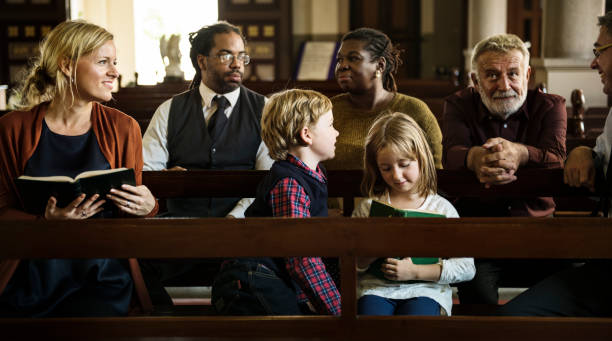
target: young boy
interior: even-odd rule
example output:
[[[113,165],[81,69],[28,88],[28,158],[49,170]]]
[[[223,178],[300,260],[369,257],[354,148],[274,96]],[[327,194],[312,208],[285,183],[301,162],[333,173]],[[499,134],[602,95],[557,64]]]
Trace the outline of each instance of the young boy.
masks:
[[[268,148],[271,158],[276,160],[269,173],[259,185],[256,199],[246,212],[245,216],[302,217],[327,216],[327,180],[319,162],[334,157],[336,137],[340,134],[333,128],[332,104],[328,98],[315,91],[293,89],[274,94],[264,106],[262,120],[262,138]],[[212,302],[219,314],[240,315],[295,315],[312,313],[337,315],[341,313],[340,294],[320,257],[288,257],[284,258],[240,258],[224,262],[213,284]]]

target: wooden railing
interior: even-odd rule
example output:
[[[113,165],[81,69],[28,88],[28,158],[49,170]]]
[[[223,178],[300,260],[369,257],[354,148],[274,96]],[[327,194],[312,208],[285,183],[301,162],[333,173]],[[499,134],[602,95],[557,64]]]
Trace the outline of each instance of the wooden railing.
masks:
[[[105,104],[119,109],[135,118],[139,122],[143,135],[152,116],[159,105],[173,96],[188,89],[189,82],[180,82],[178,83],[167,83],[150,86],[140,86],[123,88],[113,95],[113,99]],[[571,107],[567,107],[568,121],[567,147],[568,152],[576,146],[583,145],[594,146],[595,138],[601,133],[609,108],[590,108],[585,111],[585,99],[577,94],[581,91],[577,89],[572,96]],[[404,79],[398,82],[398,92],[418,98],[424,101],[437,118],[440,127],[442,127],[444,103],[445,97],[463,88],[447,80]],[[330,98],[343,92],[336,81],[301,81],[285,80],[287,81],[263,82],[248,82],[244,85],[261,94],[268,95],[286,89],[297,88],[317,90]],[[575,133],[579,125],[583,125],[584,135]]]
[[[355,257],[400,254],[420,256],[503,258],[612,259],[612,223],[606,218],[474,218],[442,219],[348,218],[338,217],[301,219],[263,218],[235,219],[214,218],[202,219],[131,219],[72,221],[0,221],[0,259],[23,258],[184,258],[315,255],[340,258],[342,306],[342,316],[229,317],[225,316],[135,316],[119,318],[86,318],[0,319],[1,339],[118,339],[133,340],[151,338],[156,340],[231,339],[257,339],[404,340],[408,337],[435,340],[470,340],[482,338],[500,340],[609,340],[612,336],[612,318],[550,318],[471,316],[433,317],[375,317],[357,316]],[[264,171],[194,171],[188,172],[144,172],[143,180],[158,197],[213,195],[217,196],[252,196]],[[487,189],[477,182],[472,173],[460,171],[438,171],[439,189],[449,195],[522,197],[537,195],[567,196],[577,198],[592,195],[587,191],[562,185],[562,170],[521,169],[515,183]],[[347,201],[359,194],[358,185],[362,174],[358,171],[329,171],[329,195],[345,197]]]
[[[563,184],[563,169],[534,169],[524,168],[517,171],[517,180],[510,184],[488,188],[479,183],[473,172],[465,170],[437,170],[439,192],[448,197],[497,197],[526,198],[540,196],[551,196],[559,198],[579,198],[584,199],[594,194],[583,188],[572,188]],[[204,195],[214,197],[255,197],[257,185],[267,171],[206,171],[170,172],[143,172],[143,183],[148,186],[154,195],[159,198],[186,197],[195,197]],[[361,196],[359,185],[361,181],[362,172],[358,170],[329,170],[328,175],[328,187],[329,197],[342,197],[344,204],[344,215],[349,217],[353,209],[353,198]],[[594,203],[587,199],[580,201],[588,203],[588,210],[592,210]]]
[[[122,88],[113,95],[113,99],[105,104],[116,108],[132,116],[139,122],[143,134],[152,116],[159,105],[173,96],[187,90],[189,83],[184,81],[179,83],[168,83],[151,86],[140,86],[128,88]],[[398,81],[398,92],[418,98],[426,102],[440,122],[443,112],[443,102],[445,97],[462,88],[447,80],[434,80],[406,79]],[[304,81],[287,80],[271,82],[245,82],[246,87],[261,94],[267,95],[287,89],[296,88],[316,90],[331,98],[343,92],[336,81]]]
[[[468,256],[492,258],[569,258],[573,259],[612,258],[610,221],[603,218],[561,218],[545,219],[523,218],[398,219],[392,218],[322,218],[300,219],[264,218],[236,219],[211,218],[207,219],[132,219],[73,221],[0,221],[0,258],[89,258],[96,257],[181,258],[310,255],[340,257],[342,284],[341,290],[343,311],[341,316],[232,317],[222,316],[89,318],[0,319],[3,340],[40,339],[113,339],[132,340],[150,338],[157,340],[216,339],[222,338],[263,339],[405,340],[409,337],[433,340],[468,340],[479,339],[514,340],[609,340],[612,335],[612,318],[546,318],[474,316],[432,317],[366,317],[356,315],[356,256],[379,256],[385,254],[409,254],[423,256]]]

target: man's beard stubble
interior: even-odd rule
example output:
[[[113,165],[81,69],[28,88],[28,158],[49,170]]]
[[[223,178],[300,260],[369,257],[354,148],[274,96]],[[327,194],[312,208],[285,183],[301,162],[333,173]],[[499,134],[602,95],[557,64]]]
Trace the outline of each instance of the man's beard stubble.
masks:
[[[527,89],[525,88],[520,97],[514,89],[510,89],[506,91],[497,91],[492,95],[493,99],[487,95],[482,87],[479,87],[478,91],[485,106],[489,111],[492,114],[503,119],[505,119],[519,110],[525,102],[527,94]],[[507,97],[510,96],[515,96],[511,101],[497,102],[496,97]]]
[[[233,70],[220,75],[216,72],[208,75],[212,77],[212,84],[215,84],[216,89],[211,89],[218,93],[221,94],[229,93],[237,88],[242,84],[243,78],[243,72],[237,70]],[[227,76],[232,75],[230,74],[236,73],[240,74],[240,82],[237,83],[233,82],[227,82],[223,79]]]

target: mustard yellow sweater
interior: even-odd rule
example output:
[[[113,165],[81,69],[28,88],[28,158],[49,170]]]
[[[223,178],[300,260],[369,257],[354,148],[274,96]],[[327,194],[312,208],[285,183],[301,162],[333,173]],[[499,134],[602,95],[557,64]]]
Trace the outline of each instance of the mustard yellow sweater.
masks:
[[[442,134],[436,118],[424,102],[416,98],[397,93],[387,106],[379,111],[373,111],[354,108],[350,102],[348,94],[341,94],[332,98],[334,119],[334,126],[339,132],[336,144],[335,159],[326,161],[325,164],[328,169],[362,169],[363,165],[364,147],[365,139],[369,129],[376,118],[386,111],[399,112],[405,113],[414,119],[423,130],[433,154],[436,168],[442,169]]]

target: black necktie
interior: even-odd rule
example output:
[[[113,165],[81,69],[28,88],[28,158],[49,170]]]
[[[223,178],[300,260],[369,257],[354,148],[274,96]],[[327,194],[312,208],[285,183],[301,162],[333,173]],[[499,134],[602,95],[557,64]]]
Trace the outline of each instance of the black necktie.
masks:
[[[228,120],[224,110],[230,105],[229,101],[223,96],[219,96],[212,99],[217,102],[217,108],[213,115],[209,121],[208,128],[209,135],[210,135],[213,142],[217,140],[221,134]]]

